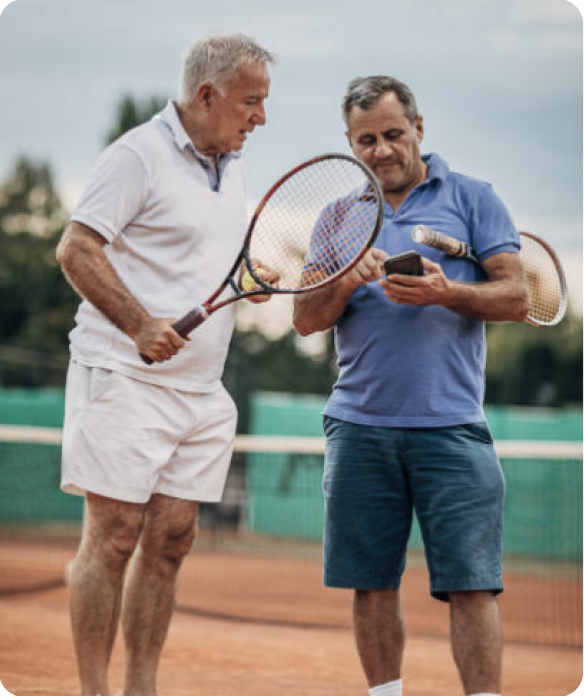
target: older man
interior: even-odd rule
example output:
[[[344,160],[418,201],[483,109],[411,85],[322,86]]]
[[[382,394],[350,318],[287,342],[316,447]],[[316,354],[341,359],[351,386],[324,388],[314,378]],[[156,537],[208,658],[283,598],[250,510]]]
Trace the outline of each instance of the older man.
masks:
[[[170,622],[178,569],[194,538],[199,501],[220,501],[226,477],[235,433],[236,408],[220,382],[234,322],[233,309],[223,309],[186,341],[171,328],[176,318],[207,297],[222,281],[242,245],[246,227],[245,192],[240,152],[250,132],[266,123],[264,105],[270,86],[268,66],[274,62],[272,54],[244,35],[218,36],[195,43],[185,54],[180,95],[156,119],[125,134],[102,154],[59,245],[57,257],[71,283],[83,298],[71,336],[71,362],[68,374],[63,453],[62,489],[87,497],[83,536],[70,576],[70,611],[83,696],[108,696],[108,665],[121,611],[126,650],[125,696],[155,696],[159,659]],[[154,362],[147,366],[138,354],[143,353]],[[124,590],[124,571],[132,558]]]

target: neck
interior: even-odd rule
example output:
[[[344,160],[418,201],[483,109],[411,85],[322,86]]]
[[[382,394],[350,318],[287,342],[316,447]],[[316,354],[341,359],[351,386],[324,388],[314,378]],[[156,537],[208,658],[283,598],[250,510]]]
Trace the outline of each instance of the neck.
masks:
[[[407,197],[411,191],[424,181],[425,181],[427,177],[428,165],[420,159],[420,165],[416,177],[403,188],[398,190],[384,191],[384,197],[387,203],[395,210],[397,210],[401,204]]]
[[[217,150],[214,146],[210,144],[205,136],[204,127],[189,113],[188,108],[180,104],[176,105],[178,115],[182,125],[197,151],[210,159],[214,159],[218,154]]]

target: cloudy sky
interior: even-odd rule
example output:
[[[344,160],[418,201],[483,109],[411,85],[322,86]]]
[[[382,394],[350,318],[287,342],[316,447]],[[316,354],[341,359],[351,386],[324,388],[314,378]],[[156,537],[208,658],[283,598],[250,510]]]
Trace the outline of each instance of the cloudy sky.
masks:
[[[295,0],[17,0],[0,2],[0,92],[3,104],[0,114],[0,178],[7,176],[18,154],[49,162],[66,205],[73,206],[112,123],[121,95],[175,97],[183,48],[207,33],[240,31],[256,38],[279,56],[267,105],[268,125],[254,133],[245,149],[251,199],[258,199],[274,178],[301,160],[325,151],[348,151],[338,107],[348,81],[358,75],[385,73],[406,81],[416,93],[426,128],[424,151],[438,151],[454,169],[490,181],[508,206],[518,227],[540,234],[555,245],[566,264],[580,305],[582,290],[582,82],[582,14],[569,0]]]

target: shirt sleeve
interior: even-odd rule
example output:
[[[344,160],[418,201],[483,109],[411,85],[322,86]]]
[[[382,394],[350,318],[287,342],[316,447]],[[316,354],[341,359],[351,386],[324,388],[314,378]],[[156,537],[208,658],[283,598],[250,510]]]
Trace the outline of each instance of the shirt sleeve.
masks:
[[[478,198],[476,206],[471,215],[471,231],[472,245],[478,260],[482,262],[491,256],[504,252],[518,252],[520,248],[520,239],[510,214],[503,203],[494,191],[491,185],[485,185]]]
[[[114,143],[101,154],[94,167],[89,182],[74,211],[71,219],[90,227],[104,237],[110,243],[119,235],[144,207],[148,187],[146,170],[142,161],[135,152],[126,146]]]

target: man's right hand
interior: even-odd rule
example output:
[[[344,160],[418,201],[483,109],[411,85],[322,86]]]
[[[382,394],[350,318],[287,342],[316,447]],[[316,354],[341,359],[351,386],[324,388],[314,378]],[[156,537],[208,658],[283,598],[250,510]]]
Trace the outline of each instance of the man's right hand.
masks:
[[[134,337],[134,340],[140,353],[148,357],[155,362],[163,362],[176,355],[181,348],[186,344],[186,340],[181,337],[171,326],[176,322],[175,318],[154,319],[150,317],[140,328],[138,332]]]
[[[389,256],[386,251],[376,248],[371,248],[365,254],[355,267],[350,270],[343,279],[346,285],[350,286],[354,289],[362,285],[378,280],[384,276],[384,262]]]

